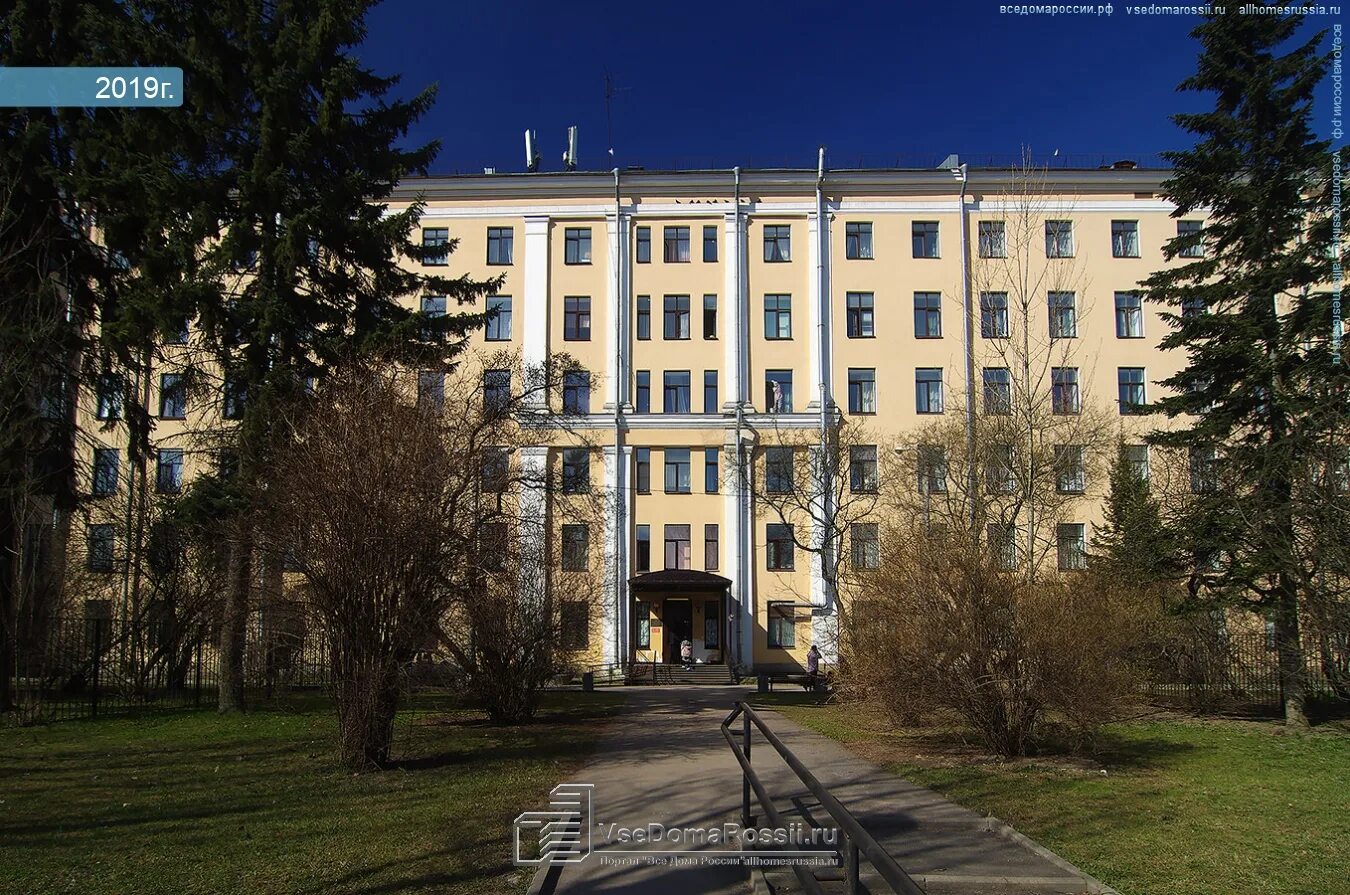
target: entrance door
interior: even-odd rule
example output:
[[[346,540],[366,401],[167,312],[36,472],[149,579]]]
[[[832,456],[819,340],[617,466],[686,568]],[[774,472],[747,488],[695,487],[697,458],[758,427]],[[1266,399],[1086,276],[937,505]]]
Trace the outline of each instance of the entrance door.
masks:
[[[681,661],[681,643],[688,638],[692,643],[692,605],[689,599],[676,599],[668,598],[664,601],[663,614],[664,660],[668,663],[677,663]]]

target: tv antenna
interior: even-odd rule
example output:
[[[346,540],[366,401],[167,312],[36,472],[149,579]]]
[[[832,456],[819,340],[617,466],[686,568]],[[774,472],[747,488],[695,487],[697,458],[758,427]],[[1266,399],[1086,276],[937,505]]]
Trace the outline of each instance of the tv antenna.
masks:
[[[610,74],[606,73],[604,78],[605,86],[605,102],[607,122],[608,152],[612,159],[615,158],[612,113],[612,100],[617,93],[633,89],[629,87],[616,87]]]

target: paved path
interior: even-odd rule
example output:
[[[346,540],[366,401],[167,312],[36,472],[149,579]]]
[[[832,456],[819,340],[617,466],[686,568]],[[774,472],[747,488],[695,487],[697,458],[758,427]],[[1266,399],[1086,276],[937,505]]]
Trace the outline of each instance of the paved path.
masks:
[[[644,828],[651,822],[670,828],[709,827],[739,820],[742,775],[718,727],[736,700],[751,692],[745,687],[635,687],[622,690],[630,708],[600,743],[596,756],[576,777],[577,782],[594,784],[594,853],[582,863],[565,867],[557,883],[558,893],[640,893],[644,895],[741,895],[750,891],[743,869],[734,866],[619,863],[644,846],[606,841],[602,831],[610,824]],[[773,711],[760,713],[782,740],[928,892],[973,895],[1000,893],[1057,895],[1107,891],[1047,851],[924,788],[909,783],[848,752],[835,741],[805,730]],[[759,734],[754,740],[754,764],[784,815],[826,826],[828,816]],[[718,846],[691,847],[706,854]]]

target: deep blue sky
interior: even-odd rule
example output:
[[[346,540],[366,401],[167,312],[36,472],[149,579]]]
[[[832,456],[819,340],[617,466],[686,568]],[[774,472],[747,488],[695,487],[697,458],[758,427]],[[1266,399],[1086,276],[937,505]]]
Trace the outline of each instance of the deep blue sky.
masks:
[[[1055,151],[1081,165],[1125,157],[1147,162],[1163,150],[1187,146],[1189,138],[1168,119],[1171,114],[1205,107],[1202,96],[1177,93],[1174,86],[1193,71],[1197,45],[1188,35],[1197,18],[1127,16],[1118,1],[1113,16],[1000,16],[997,2],[808,3],[779,0],[739,3],[552,0],[529,2],[388,0],[371,14],[362,58],[381,74],[402,74],[406,93],[436,81],[441,88],[437,105],[410,137],[444,142],[434,173],[524,170],[522,131],[528,126],[539,132],[543,170],[559,170],[567,124],[579,124],[581,169],[610,168],[603,80],[607,71],[622,90],[613,101],[613,132],[618,164],[655,167],[814,166],[816,145],[826,144],[831,167],[933,165],[952,151],[973,164],[1009,161],[1025,143],[1040,157]],[[1310,28],[1330,28],[1331,19],[1310,20]]]

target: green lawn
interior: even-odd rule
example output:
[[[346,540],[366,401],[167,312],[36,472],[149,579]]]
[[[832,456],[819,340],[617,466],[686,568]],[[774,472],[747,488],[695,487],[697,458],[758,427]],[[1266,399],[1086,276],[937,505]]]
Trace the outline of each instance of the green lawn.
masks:
[[[800,723],[840,741],[907,778],[937,790],[971,809],[996,815],[1126,895],[1327,895],[1350,892],[1350,735],[1344,728],[1289,735],[1272,723],[1179,720],[1120,723],[1107,729],[1092,760],[1049,759],[1003,762],[988,758],[953,731],[893,732],[857,706],[818,706],[786,696],[772,699],[773,707]]]
[[[537,723],[515,728],[491,726],[479,715],[427,697],[398,720],[395,751],[400,768],[357,775],[335,766],[332,749],[333,711],[326,701],[314,698],[230,718],[207,712],[179,712],[0,731],[0,892],[145,893],[491,893],[523,889],[529,876],[511,866],[510,822],[520,810],[543,807],[548,789],[568,776],[590,749],[619,697],[606,694],[550,693]]]

